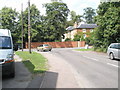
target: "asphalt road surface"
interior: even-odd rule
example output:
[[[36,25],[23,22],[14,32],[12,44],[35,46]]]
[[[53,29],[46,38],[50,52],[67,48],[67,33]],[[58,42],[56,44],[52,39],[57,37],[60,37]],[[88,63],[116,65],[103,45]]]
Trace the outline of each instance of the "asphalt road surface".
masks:
[[[53,54],[57,56],[58,57],[62,58],[68,62],[73,68],[75,73],[76,80],[81,87],[84,88],[118,88],[118,68],[119,70],[118,62],[120,61],[116,60],[110,60],[107,55],[106,53],[98,53],[90,51],[76,51],[72,49],[66,49],[62,48],[64,49],[54,49],[50,52],[44,52],[47,54]]]
[[[103,53],[99,53],[88,51],[76,51],[73,49],[69,49],[64,48],[60,49],[54,49],[50,52],[44,52],[44,54],[52,54],[56,56],[57,57],[61,58],[67,62],[73,69],[76,80],[76,81],[82,89],[83,88],[118,88],[118,70],[120,67],[118,65],[119,61],[117,60],[110,60],[107,55],[108,54]],[[29,84],[31,81],[31,74],[26,70],[21,62],[22,61],[16,61],[16,74],[15,78],[12,79],[12,78],[3,79],[3,80],[2,84],[3,88],[26,88]],[[35,51],[37,50],[32,50]],[[26,51],[28,51],[27,49]]]

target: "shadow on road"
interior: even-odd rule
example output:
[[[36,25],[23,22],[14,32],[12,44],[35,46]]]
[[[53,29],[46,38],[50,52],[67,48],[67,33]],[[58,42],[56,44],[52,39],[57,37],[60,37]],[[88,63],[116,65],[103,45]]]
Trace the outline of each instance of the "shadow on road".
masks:
[[[50,71],[46,72],[44,78],[43,83],[41,87],[42,88],[56,88],[57,87],[58,73],[54,72],[48,72]]]

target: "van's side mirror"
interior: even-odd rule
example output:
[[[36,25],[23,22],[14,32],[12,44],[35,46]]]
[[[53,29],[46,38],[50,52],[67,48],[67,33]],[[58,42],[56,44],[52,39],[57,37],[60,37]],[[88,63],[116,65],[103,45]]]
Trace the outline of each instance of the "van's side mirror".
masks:
[[[18,45],[14,45],[13,50],[16,51],[18,50]]]

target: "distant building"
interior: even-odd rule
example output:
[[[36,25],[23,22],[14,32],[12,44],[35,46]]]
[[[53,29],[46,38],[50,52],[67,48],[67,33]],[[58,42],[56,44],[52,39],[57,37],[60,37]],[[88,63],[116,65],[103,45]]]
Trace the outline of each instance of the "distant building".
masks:
[[[65,36],[64,40],[67,38],[69,38],[73,40],[74,39],[74,35],[75,35],[80,32],[82,32],[84,36],[83,35],[84,38],[89,37],[86,33],[92,32],[95,30],[93,29],[97,27],[97,25],[95,24],[86,24],[82,22],[82,23],[79,24],[79,25],[76,23],[75,22],[74,26],[70,26],[66,28],[66,33],[63,35]]]

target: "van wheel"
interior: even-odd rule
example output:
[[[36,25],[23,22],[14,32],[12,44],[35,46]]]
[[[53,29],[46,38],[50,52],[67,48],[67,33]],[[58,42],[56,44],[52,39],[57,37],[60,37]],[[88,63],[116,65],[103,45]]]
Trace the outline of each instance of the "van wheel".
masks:
[[[110,53],[109,58],[112,60],[114,60],[114,56],[113,53]]]
[[[15,77],[15,72],[14,72],[10,74],[10,77],[13,78]]]

